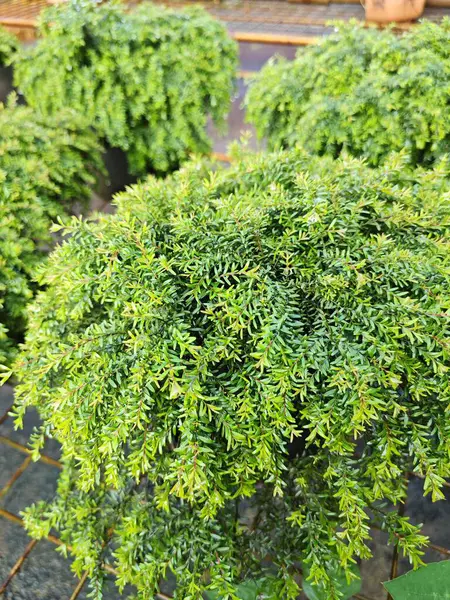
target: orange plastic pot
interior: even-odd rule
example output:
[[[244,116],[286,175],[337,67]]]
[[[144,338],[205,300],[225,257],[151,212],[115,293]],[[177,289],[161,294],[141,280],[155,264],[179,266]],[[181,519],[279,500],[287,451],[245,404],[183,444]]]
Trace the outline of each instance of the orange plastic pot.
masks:
[[[425,0],[366,0],[365,4],[366,18],[367,22],[380,23],[386,23],[412,21],[419,18],[422,14],[425,6]]]

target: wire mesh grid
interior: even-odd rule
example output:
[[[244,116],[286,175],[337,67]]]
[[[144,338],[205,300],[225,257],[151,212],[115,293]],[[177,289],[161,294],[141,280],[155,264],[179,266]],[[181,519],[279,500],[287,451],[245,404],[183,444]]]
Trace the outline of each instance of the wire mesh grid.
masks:
[[[20,453],[24,454],[25,458],[0,491],[0,499],[8,494],[32,462],[30,449],[24,445],[6,436],[0,435],[0,445],[7,446]],[[0,597],[4,594],[31,554],[40,542],[31,539],[10,570],[5,580],[0,583]],[[24,527],[23,520],[17,515],[0,507],[0,518],[15,524],[20,527]],[[393,545],[390,573],[390,579],[394,579],[398,574],[398,564],[399,558],[398,545]],[[68,600],[76,600],[84,588],[88,578],[88,574],[86,571],[79,580]],[[45,454],[41,454],[40,461],[57,469],[61,469],[62,465],[59,461]],[[429,548],[435,551],[450,560],[450,549],[430,542]],[[64,543],[56,536],[50,534],[45,538],[54,545],[60,547]],[[116,577],[117,572],[110,564],[104,563],[102,566],[105,572]],[[0,418],[0,427],[10,417],[11,405]],[[171,600],[171,596],[159,592],[154,597],[158,600]],[[361,594],[354,594],[354,600],[376,600],[368,596]],[[406,474],[407,480],[420,475],[410,472]],[[405,504],[401,504],[398,513],[403,514],[405,510]],[[387,593],[387,600],[391,600],[391,596]],[[376,525],[372,524],[373,529],[379,529]],[[445,486],[450,488],[450,483],[446,482]],[[67,546],[69,553],[71,548]]]
[[[343,4],[336,3],[325,5],[302,3],[294,5],[284,0],[274,0],[270,2],[266,0],[246,0],[233,4],[220,4],[211,1],[185,0],[152,0],[157,3],[171,6],[175,8],[200,3],[217,18],[227,23],[232,37],[239,42],[304,46],[316,43],[328,29],[326,25],[331,20],[348,20],[352,18],[364,20],[364,12],[360,5],[351,3]],[[30,41],[35,38],[38,18],[42,10],[52,4],[62,3],[67,0],[0,0],[0,24],[14,32],[24,41]],[[437,21],[450,14],[450,0],[445,0],[449,4],[438,8],[428,7],[423,15],[430,20]],[[403,30],[410,28],[412,23],[396,24],[396,29]],[[125,0],[127,5],[131,7],[142,2],[143,0]]]

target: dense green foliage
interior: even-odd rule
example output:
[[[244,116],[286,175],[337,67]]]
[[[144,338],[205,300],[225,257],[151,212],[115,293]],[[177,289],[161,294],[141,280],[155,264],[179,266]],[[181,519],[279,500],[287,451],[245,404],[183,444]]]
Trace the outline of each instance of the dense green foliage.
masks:
[[[46,254],[51,241],[50,228],[53,219],[64,214],[64,207],[69,208],[72,202],[87,200],[90,194],[90,186],[95,180],[95,169],[101,169],[100,149],[93,133],[82,124],[77,116],[67,113],[51,119],[37,115],[30,108],[20,107],[3,108],[0,104],[0,337],[0,362],[9,361],[15,342],[23,332],[25,306],[32,296],[35,288],[32,282],[36,268]]]
[[[210,151],[210,143],[206,130],[208,115],[220,126],[228,112],[237,60],[236,44],[228,37],[225,27],[200,8],[176,12],[146,3],[129,13],[121,3],[105,3],[100,6],[90,0],[76,0],[45,11],[40,30],[41,38],[36,46],[22,55],[15,65],[16,82],[29,104],[49,115],[67,105],[85,115],[110,145],[126,151],[131,171],[135,174],[150,172],[164,173],[176,168],[192,153],[206,153]]]
[[[7,66],[11,64],[13,57],[17,51],[18,47],[18,42],[16,37],[0,26],[0,67]]]
[[[25,524],[37,538],[54,526],[76,555],[75,568],[90,570],[96,597],[101,599],[99,565],[105,558],[105,545],[112,538],[119,584],[135,583],[141,599],[153,598],[161,580],[171,571],[177,578],[176,599],[197,599],[206,587],[224,598],[236,598],[235,587],[246,577],[265,578],[265,598],[296,598],[298,560],[305,561],[311,580],[321,584],[330,600],[338,596],[333,577],[340,563],[349,573],[354,557],[369,557],[369,514],[386,528],[415,566],[420,563],[420,547],[426,540],[408,520],[382,507],[384,499],[394,503],[405,497],[404,471],[413,470],[425,477],[424,490],[439,500],[444,477],[450,475],[449,362],[450,263],[448,169],[443,162],[432,172],[405,172],[403,158],[397,158],[384,170],[372,170],[355,160],[344,162],[310,158],[296,152],[251,158],[227,169],[209,172],[199,164],[190,165],[165,181],[152,178],[117,196],[118,213],[92,222],[76,221],[65,230],[71,237],[51,255],[40,280],[47,286],[32,306],[26,343],[15,365],[19,379],[15,410],[18,425],[27,406],[37,405],[44,423],[32,442],[37,455],[47,434],[61,441],[64,467],[55,501],[28,509]]]
[[[337,157],[345,148],[354,156],[365,156],[372,166],[379,164],[392,151],[406,148],[413,164],[427,165],[442,154],[450,151],[449,91],[450,81],[450,20],[445,18],[441,25],[425,22],[399,37],[391,31],[365,28],[360,24],[339,25],[337,32],[314,46],[299,50],[296,59],[290,62],[283,59],[271,60],[255,78],[248,95],[248,119],[255,125],[260,136],[267,136],[270,148],[290,147],[298,143],[312,153]]]

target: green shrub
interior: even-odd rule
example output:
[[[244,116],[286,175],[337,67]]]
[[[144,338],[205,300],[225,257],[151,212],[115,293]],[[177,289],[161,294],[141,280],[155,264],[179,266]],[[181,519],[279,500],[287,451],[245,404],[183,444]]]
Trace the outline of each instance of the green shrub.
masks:
[[[7,66],[11,64],[13,57],[17,51],[19,45],[16,37],[5,29],[0,26],[0,67]]]
[[[82,124],[79,118],[68,113],[52,119],[37,115],[30,108],[20,107],[3,108],[0,104],[0,362],[8,361],[14,351],[15,343],[23,334],[25,306],[32,296],[36,287],[32,282],[37,267],[47,253],[51,241],[50,228],[53,219],[64,214],[64,207],[69,208],[72,202],[86,201],[90,194],[91,185],[95,180],[95,169],[102,169],[100,149],[93,133]]]
[[[449,475],[450,428],[449,409],[450,202],[446,163],[432,171],[406,172],[401,158],[383,170],[370,169],[356,160],[335,162],[291,152],[251,158],[224,170],[210,171],[195,163],[164,181],[152,178],[117,196],[118,214],[90,222],[74,220],[66,232],[71,237],[51,255],[41,277],[47,288],[33,304],[25,347],[15,366],[20,380],[16,397],[17,425],[29,404],[38,407],[44,423],[31,442],[36,456],[47,434],[61,441],[64,467],[55,501],[28,509],[25,524],[37,538],[55,527],[76,556],[75,569],[89,571],[100,599],[99,565],[104,559],[104,546],[112,536],[119,585],[136,584],[141,599],[153,598],[161,580],[171,571],[177,578],[176,598],[198,598],[205,588],[217,590],[221,598],[236,598],[233,589],[245,577],[264,577],[267,599],[295,598],[299,590],[294,576],[300,559],[306,563],[311,579],[326,588],[329,599],[337,598],[333,577],[340,564],[349,571],[355,557],[369,558],[369,513],[387,529],[416,567],[426,539],[405,519],[383,507],[384,500],[396,503],[406,496],[405,471],[413,470],[425,477],[425,492],[439,500],[444,479]]]
[[[372,165],[378,165],[390,152],[405,149],[409,152],[411,163],[426,165],[450,150],[449,94],[450,76],[450,20],[445,18],[441,25],[425,22],[399,37],[389,30],[380,31],[366,28],[355,23],[340,25],[337,33],[325,39],[319,45],[300,50],[292,63],[282,59],[270,61],[255,78],[248,95],[248,119],[255,125],[260,136],[267,136],[270,148],[287,147],[299,144],[314,154],[337,156],[346,148],[353,156],[365,156]]]
[[[207,153],[212,148],[205,128],[209,113],[217,124],[221,124],[228,111],[237,61],[236,44],[228,36],[225,27],[200,9],[185,10],[178,13],[150,4],[143,4],[129,14],[119,3],[98,4],[89,0],[76,0],[46,11],[40,29],[41,38],[36,46],[20,57],[15,66],[16,83],[24,94],[28,103],[46,114],[51,114],[66,105],[83,113],[111,146],[123,149],[127,154],[131,171],[135,174],[150,172],[164,173],[177,168],[192,152]]]

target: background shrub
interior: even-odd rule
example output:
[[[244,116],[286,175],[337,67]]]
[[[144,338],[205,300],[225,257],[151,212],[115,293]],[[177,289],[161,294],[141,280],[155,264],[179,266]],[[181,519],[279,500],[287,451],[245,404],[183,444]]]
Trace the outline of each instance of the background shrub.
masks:
[[[248,95],[248,120],[255,125],[260,136],[267,136],[270,148],[289,147],[298,143],[313,153],[337,157],[344,148],[355,156],[365,156],[372,166],[379,164],[391,151],[406,149],[413,164],[427,164],[450,149],[450,125],[447,117],[450,104],[448,91],[450,82],[450,20],[446,18],[441,25],[424,22],[400,37],[388,30],[378,31],[353,22],[349,25],[339,24],[337,33],[324,39],[320,44],[300,50],[292,63],[282,59],[271,60],[255,78]]]
[[[16,37],[0,26],[0,68],[4,66],[9,66],[15,53],[16,53],[19,45]]]
[[[15,342],[22,336],[24,324],[24,310],[36,287],[32,282],[37,267],[49,249],[51,221],[64,213],[64,207],[69,208],[73,202],[86,201],[90,195],[91,186],[95,181],[95,173],[102,168],[100,148],[92,131],[86,128],[77,115],[67,113],[54,118],[43,117],[24,107],[0,108],[0,341],[0,362],[8,361],[14,351]]]
[[[413,470],[425,477],[425,492],[439,500],[444,477],[449,476],[449,238],[450,201],[446,163],[432,171],[405,172],[403,158],[397,158],[384,170],[370,169],[357,161],[315,160],[294,151],[246,160],[226,170],[208,171],[194,163],[163,182],[152,178],[118,196],[118,215],[100,217],[98,222],[75,221],[65,230],[71,238],[52,254],[41,275],[47,288],[32,306],[26,344],[15,366],[21,381],[15,398],[18,425],[27,406],[36,405],[45,423],[32,441],[37,454],[46,434],[61,441],[64,466],[55,502],[38,504],[26,512],[27,528],[37,538],[55,526],[76,555],[75,570],[89,570],[99,599],[104,544],[113,536],[119,585],[135,583],[142,598],[152,598],[162,578],[172,571],[177,579],[176,598],[199,598],[206,586],[225,598],[236,598],[235,587],[241,579],[262,577],[267,598],[296,598],[298,560],[305,560],[312,580],[321,583],[330,599],[338,597],[333,579],[338,563],[349,570],[355,556],[369,557],[369,514],[391,533],[414,565],[420,564],[420,547],[426,540],[409,521],[388,510],[380,501],[398,502],[407,495],[403,472]]]
[[[40,29],[41,38],[36,46],[23,55],[16,65],[16,81],[29,104],[49,115],[65,106],[78,110],[95,126],[110,146],[122,148],[126,153],[131,171],[136,175],[149,171],[162,173],[175,169],[193,152],[210,152],[210,142],[206,132],[208,114],[220,126],[228,111],[237,61],[237,46],[228,36],[225,27],[201,9],[175,12],[149,4],[142,4],[130,14],[122,4],[106,3],[100,6],[96,2],[75,0],[67,5],[55,7],[45,12]]]

